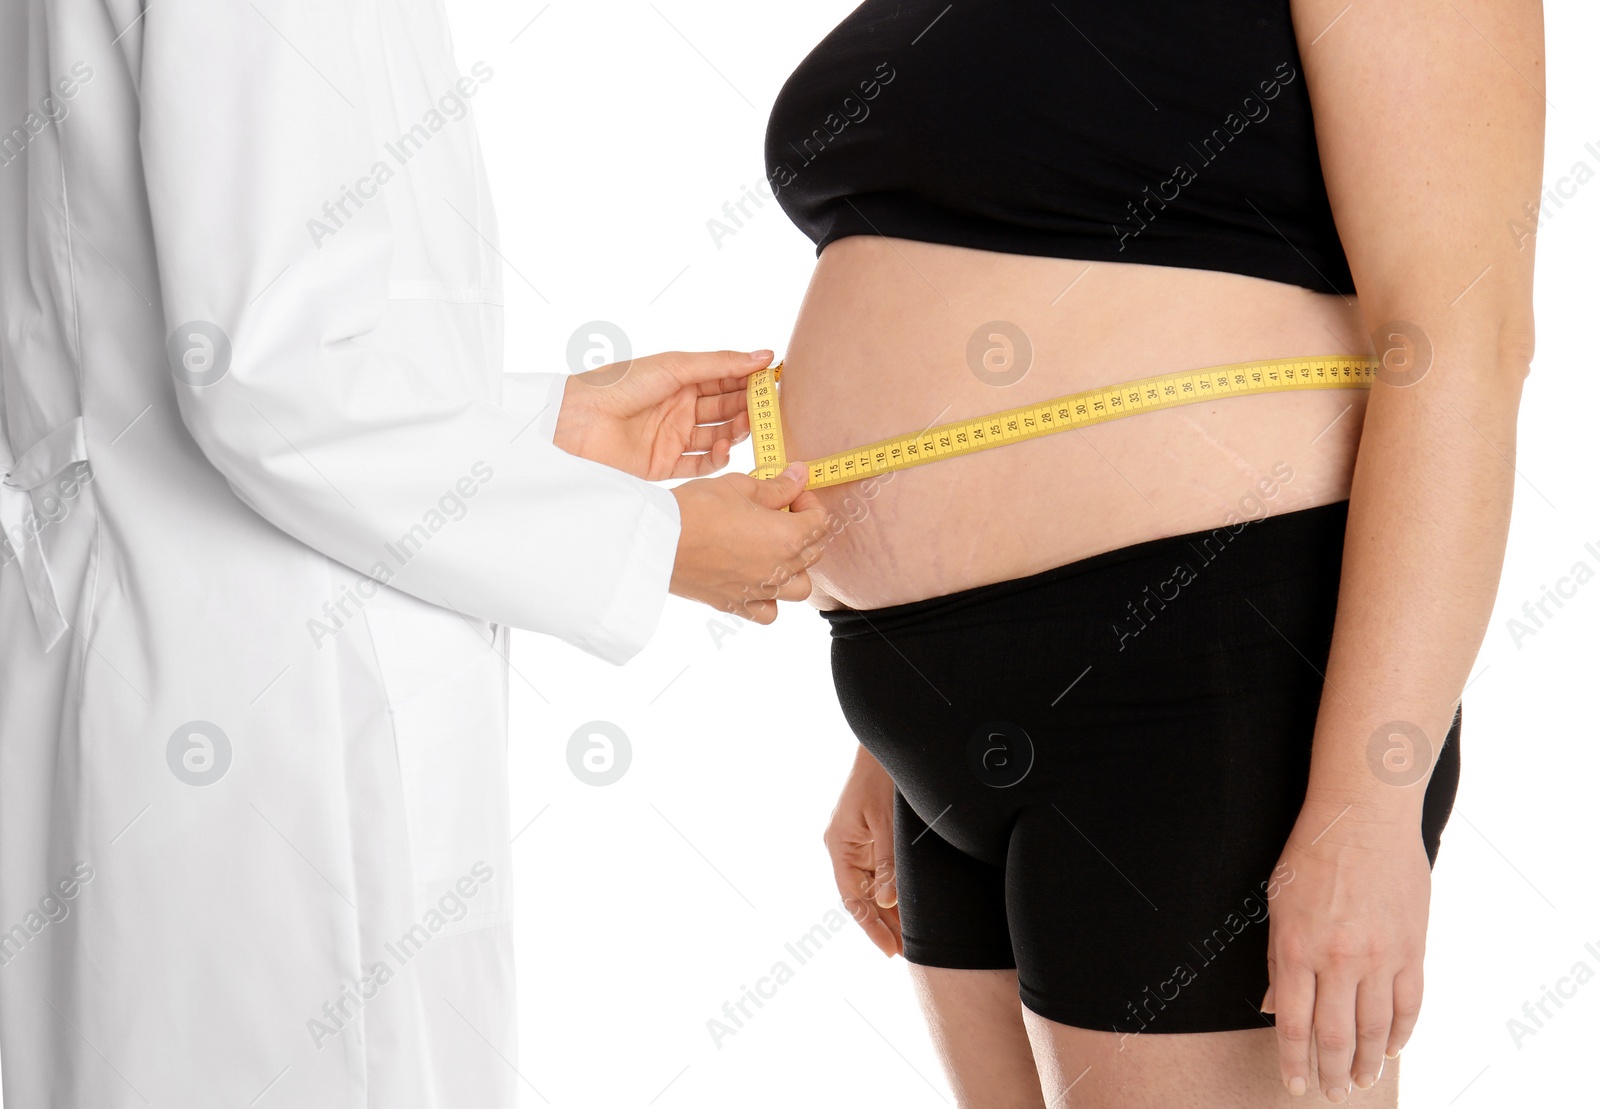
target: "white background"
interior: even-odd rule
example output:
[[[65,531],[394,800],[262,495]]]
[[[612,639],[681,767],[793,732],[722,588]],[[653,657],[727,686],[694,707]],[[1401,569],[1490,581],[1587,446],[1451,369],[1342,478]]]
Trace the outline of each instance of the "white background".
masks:
[[[769,629],[747,624],[718,641],[708,626],[715,614],[672,598],[653,644],[621,670],[553,641],[520,634],[513,651],[512,755],[524,1105],[714,1107],[849,1105],[941,1106],[952,1102],[911,997],[904,962],[886,960],[850,925],[803,967],[784,948],[837,904],[820,836],[855,745],[832,696],[825,625],[809,607],[792,607]],[[764,121],[779,86],[802,56],[855,5],[849,0],[760,5],[716,0],[478,2],[451,4],[459,64],[488,61],[495,73],[474,102],[501,217],[508,303],[508,369],[561,369],[573,330],[594,318],[619,323],[638,353],[672,349],[783,348],[814,259],[811,245],[771,202],[718,248],[706,224],[761,177]],[[1539,1033],[1515,1047],[1506,1022],[1581,959],[1600,973],[1600,889],[1595,881],[1597,731],[1590,697],[1600,661],[1600,581],[1586,585],[1535,635],[1515,645],[1506,621],[1581,560],[1600,570],[1600,508],[1595,491],[1597,370],[1587,333],[1592,330],[1600,183],[1585,184],[1539,234],[1538,355],[1524,395],[1513,528],[1500,598],[1464,704],[1464,779],[1435,874],[1424,1017],[1405,1059],[1404,1103],[1411,1106],[1596,1105],[1593,1046],[1600,1037],[1600,983],[1585,985]],[[1600,28],[1592,3],[1562,0],[1547,5],[1549,72],[1548,188],[1581,160],[1600,171],[1600,116],[1592,53]],[[575,728],[597,718],[623,728],[634,760],[620,782],[587,786],[568,769],[566,746]],[[741,1031],[716,1046],[706,1022],[781,959],[796,973]],[[781,709],[762,730],[748,721],[758,691]]]

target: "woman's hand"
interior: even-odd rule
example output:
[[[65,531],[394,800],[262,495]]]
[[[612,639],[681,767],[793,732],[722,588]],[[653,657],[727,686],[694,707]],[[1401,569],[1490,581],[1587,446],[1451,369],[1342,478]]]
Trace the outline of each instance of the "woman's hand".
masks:
[[[903,952],[894,869],[894,783],[881,766],[864,748],[858,748],[856,759],[824,835],[843,904],[877,947],[890,957]]]
[[[1385,1057],[1396,1058],[1414,1029],[1423,994],[1423,960],[1432,876],[1420,834],[1420,820],[1364,820],[1353,807],[1309,803],[1302,811],[1278,865],[1292,875],[1269,903],[1269,987],[1261,1008],[1275,1014],[1280,1046],[1280,1075],[1292,1094],[1319,1086],[1329,1101],[1344,1102],[1352,1084],[1365,1090],[1380,1076]]]
[[[745,390],[747,375],[770,364],[772,351],[745,353],[723,351],[712,353],[666,353],[636,358],[572,376],[566,384],[555,433],[555,444],[570,453],[651,480],[705,476],[726,466],[731,447],[750,435]]]

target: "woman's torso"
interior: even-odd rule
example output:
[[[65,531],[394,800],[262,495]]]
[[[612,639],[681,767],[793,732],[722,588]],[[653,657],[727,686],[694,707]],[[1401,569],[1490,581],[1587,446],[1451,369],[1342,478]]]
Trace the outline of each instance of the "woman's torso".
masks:
[[[1369,352],[1324,189],[1286,0],[1256,0],[1224,10],[1005,2],[964,10],[937,3],[868,0],[819,45],[781,92],[766,142],[770,178],[785,209],[823,248],[785,357],[782,401],[789,457],[809,459],[892,435],[1145,376],[1255,359]],[[818,492],[844,524],[813,573],[820,606],[878,607],[1015,577],[1135,542],[1346,498],[1367,394],[1345,389],[1266,394],[1165,409]]]
[[[819,261],[785,356],[782,400],[787,447],[792,458],[813,458],[908,431],[1144,376],[1253,359],[1366,350],[1355,303],[1282,284],[1218,272],[996,254],[942,245],[861,236],[828,246]],[[817,491],[827,508],[847,520],[812,573],[819,606],[881,607],[1024,575],[1132,543],[1347,498],[1367,394],[1344,389],[1270,393],[1160,410],[903,471],[871,483],[853,483]],[[968,364],[968,338],[988,321],[1009,321],[1030,338],[1032,367],[1014,384],[1001,388],[981,380]]]

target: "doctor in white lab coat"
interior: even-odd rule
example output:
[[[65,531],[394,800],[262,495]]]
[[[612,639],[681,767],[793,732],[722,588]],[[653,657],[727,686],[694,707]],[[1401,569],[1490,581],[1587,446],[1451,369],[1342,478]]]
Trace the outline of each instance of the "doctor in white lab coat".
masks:
[[[643,646],[670,591],[770,621],[778,598],[804,597],[822,513],[796,476],[759,484],[739,474],[665,487],[642,481],[716,469],[743,428],[737,384],[765,355],[665,355],[587,378],[500,374],[501,269],[468,100],[491,72],[458,72],[438,0],[5,0],[0,8],[0,568],[0,1053],[6,1109],[511,1107],[517,1088],[505,763],[508,626],[540,631],[619,664]]]

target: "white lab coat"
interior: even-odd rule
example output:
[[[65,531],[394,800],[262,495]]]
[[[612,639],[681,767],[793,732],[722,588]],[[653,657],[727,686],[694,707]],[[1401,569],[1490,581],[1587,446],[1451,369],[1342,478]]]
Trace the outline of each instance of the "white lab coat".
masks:
[[[487,78],[458,71],[438,0],[3,0],[0,28],[0,129],[0,195],[0,519],[10,536],[0,574],[0,1053],[7,1109],[512,1106],[517,1088],[505,755],[508,625],[550,634],[619,664],[642,646],[660,617],[679,528],[670,492],[563,453],[551,443],[563,374],[500,376],[501,266],[473,123],[455,110]]]

